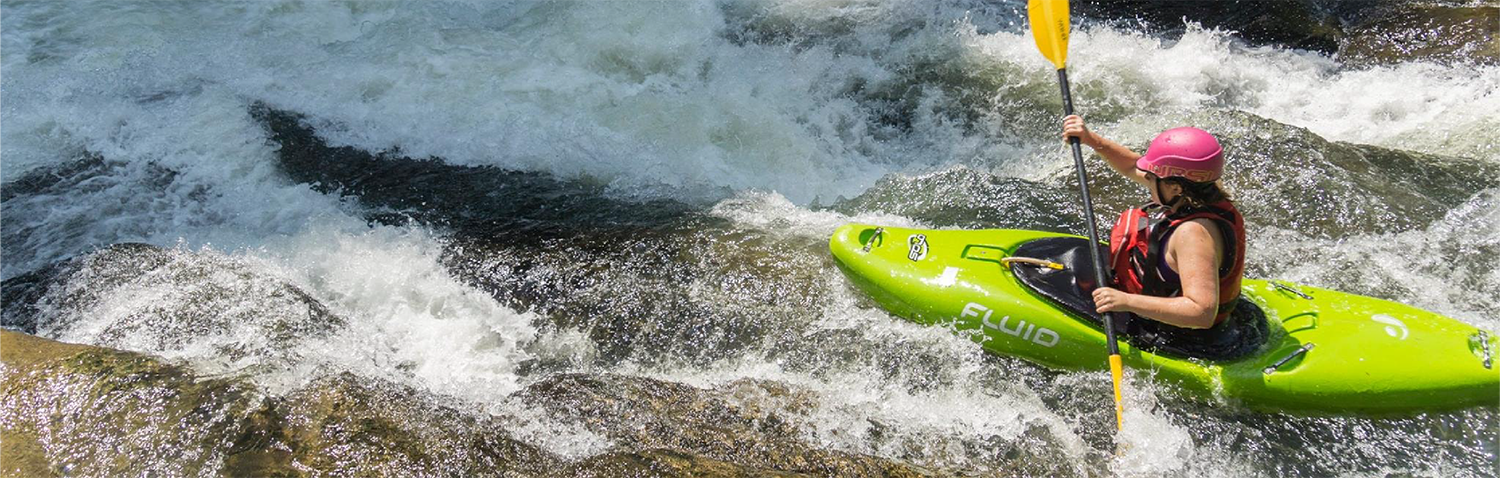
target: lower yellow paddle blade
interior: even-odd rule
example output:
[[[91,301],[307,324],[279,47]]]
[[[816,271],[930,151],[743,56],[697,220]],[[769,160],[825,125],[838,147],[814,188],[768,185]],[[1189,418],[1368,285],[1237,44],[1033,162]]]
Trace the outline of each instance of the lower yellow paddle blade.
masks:
[[[1038,48],[1044,56],[1052,62],[1058,70],[1065,68],[1070,27],[1069,4],[1067,0],[1029,0],[1028,7],[1029,23]]]
[[[1109,360],[1113,382],[1115,406],[1116,406],[1117,430],[1123,430],[1123,398],[1121,392],[1121,386],[1123,367],[1120,355],[1110,355]]]

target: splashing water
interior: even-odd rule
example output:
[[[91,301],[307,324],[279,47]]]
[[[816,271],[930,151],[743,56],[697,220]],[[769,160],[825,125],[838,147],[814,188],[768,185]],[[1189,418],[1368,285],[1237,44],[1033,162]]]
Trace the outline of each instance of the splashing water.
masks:
[[[1188,399],[1141,376],[1132,381],[1127,432],[1108,431],[1107,381],[1097,374],[1060,373],[983,353],[963,336],[894,319],[848,288],[825,250],[829,232],[848,221],[914,226],[1076,228],[1080,215],[1058,173],[1071,166],[1055,139],[1060,106],[1053,74],[1022,27],[1020,2],[766,1],[762,2],[258,2],[171,4],[152,2],[6,2],[0,21],[4,245],[0,276],[10,280],[75,256],[96,262],[46,292],[54,305],[36,332],[53,338],[136,350],[184,361],[203,374],[242,374],[272,394],[287,394],[330,372],[391,381],[454,400],[471,413],[508,419],[516,436],[574,460],[620,446],[580,417],[550,414],[511,397],[556,373],[623,374],[692,385],[784,419],[810,444],[941,468],[981,473],[1166,475],[1401,474],[1492,477],[1500,443],[1492,409],[1394,419],[1270,416]],[[1414,60],[1356,69],[1318,53],[1243,45],[1226,32],[1189,26],[1180,39],[1166,40],[1121,27],[1098,25],[1074,30],[1069,63],[1076,99],[1097,132],[1139,147],[1170,121],[1213,116],[1253,145],[1278,129],[1234,119],[1244,115],[1326,139],[1412,151],[1469,164],[1496,164],[1500,66]],[[490,171],[523,171],[598,188],[604,200],[629,205],[661,198],[687,203],[689,211],[648,227],[607,229],[516,244],[463,236],[441,223],[371,219],[406,213],[289,179],[277,144],[248,110],[257,102],[298,114],[330,146]],[[1327,236],[1275,225],[1252,230],[1251,272],[1402,301],[1488,328],[1499,326],[1496,189],[1458,187],[1466,195],[1421,228]],[[99,249],[131,241],[156,245],[154,268],[113,260]],[[541,191],[445,191],[475,198],[557,194]],[[1271,159],[1329,165],[1318,150]],[[1297,223],[1267,200],[1268,224]],[[1483,184],[1474,169],[1456,169],[1459,183]],[[1391,205],[1393,200],[1370,193],[1358,204]]]

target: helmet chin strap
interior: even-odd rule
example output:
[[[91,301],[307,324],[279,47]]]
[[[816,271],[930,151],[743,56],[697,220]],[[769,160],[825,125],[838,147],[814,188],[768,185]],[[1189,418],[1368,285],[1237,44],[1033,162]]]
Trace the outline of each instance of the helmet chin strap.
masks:
[[[1156,196],[1158,203],[1169,210],[1174,210],[1178,204],[1184,199],[1183,194],[1179,194],[1170,201],[1163,202],[1165,198],[1163,183],[1166,182],[1164,178],[1158,178],[1155,182]]]

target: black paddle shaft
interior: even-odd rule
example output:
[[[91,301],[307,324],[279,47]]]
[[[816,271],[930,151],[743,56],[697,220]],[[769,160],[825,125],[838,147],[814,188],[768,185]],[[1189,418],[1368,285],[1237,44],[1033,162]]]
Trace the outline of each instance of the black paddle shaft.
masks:
[[[1097,244],[1100,242],[1092,204],[1088,189],[1088,178],[1082,155],[1080,139],[1076,136],[1069,138],[1080,187],[1084,216],[1090,240],[1094,246],[1088,248],[1094,269],[1097,287],[1106,287],[1109,283],[1109,277],[1102,261]],[[1074,110],[1066,70],[1062,68],[1057,70],[1062,96],[1065,115],[1074,115]],[[1110,355],[1119,355],[1113,322],[1114,313],[1105,313],[1103,317],[1103,326],[1106,333]]]

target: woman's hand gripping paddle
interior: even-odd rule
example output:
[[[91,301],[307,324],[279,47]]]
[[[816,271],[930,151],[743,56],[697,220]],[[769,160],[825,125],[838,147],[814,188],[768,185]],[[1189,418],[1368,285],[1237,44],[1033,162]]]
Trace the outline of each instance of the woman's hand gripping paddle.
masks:
[[[1029,23],[1037,45],[1042,54],[1056,66],[1062,95],[1065,115],[1074,115],[1066,71],[1066,57],[1070,24],[1068,0],[1029,0],[1028,7]],[[1123,407],[1121,391],[1122,372],[1123,368],[1113,325],[1113,313],[1105,313],[1103,322],[1108,344],[1109,360],[1112,375],[1117,423],[1117,429],[1123,430]],[[1084,216],[1092,245],[1100,243],[1088,189],[1088,178],[1082,157],[1079,137],[1070,137],[1070,142],[1081,192]],[[1088,248],[1094,268],[1096,283],[1101,287],[1109,284],[1097,246]]]

